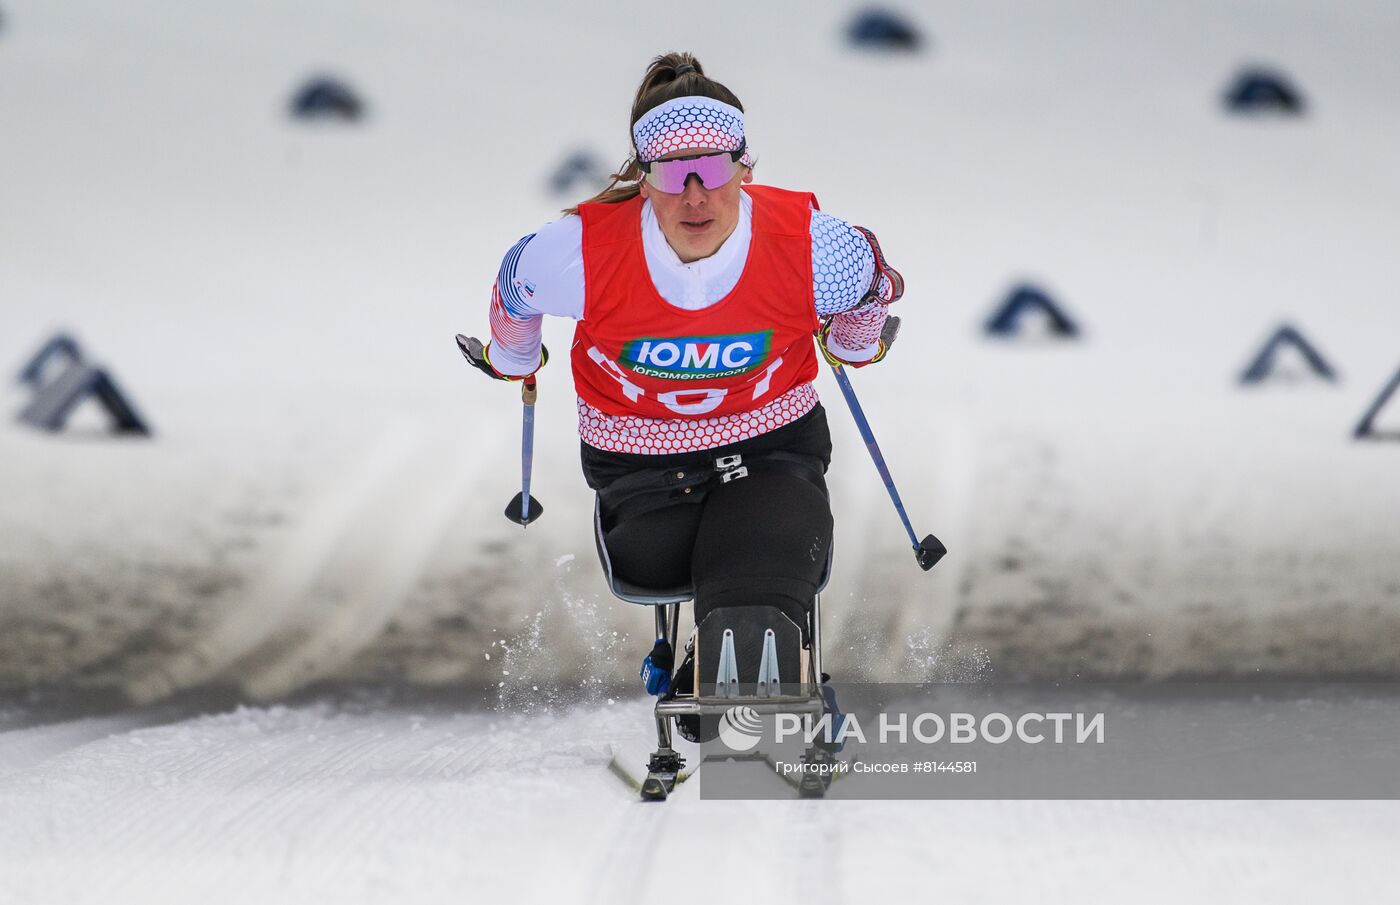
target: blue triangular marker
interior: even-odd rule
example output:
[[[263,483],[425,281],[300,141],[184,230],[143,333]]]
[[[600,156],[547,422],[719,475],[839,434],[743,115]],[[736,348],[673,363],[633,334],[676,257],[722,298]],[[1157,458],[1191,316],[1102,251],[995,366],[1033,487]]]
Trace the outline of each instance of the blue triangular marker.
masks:
[[[296,94],[290,102],[290,111],[296,119],[317,119],[336,118],[349,121],[360,119],[364,113],[364,102],[349,85],[336,79],[322,76],[308,81]]]
[[[1043,291],[1033,286],[1023,285],[1016,288],[986,322],[984,329],[989,336],[1001,338],[1013,337],[1021,333],[1021,321],[1028,312],[1039,312],[1046,320],[1049,333],[1054,336],[1067,339],[1078,337],[1080,332],[1077,324]]]
[[[1314,347],[1293,326],[1285,324],[1276,331],[1253,360],[1240,375],[1239,382],[1243,384],[1260,383],[1276,375],[1279,353],[1286,348],[1296,349],[1306,362],[1312,374],[1326,381],[1335,382],[1337,378],[1336,372]]]
[[[1263,69],[1247,69],[1239,74],[1225,94],[1224,101],[1228,110],[1237,113],[1276,113],[1297,116],[1303,112],[1304,102],[1300,92],[1280,73]]]
[[[20,421],[44,430],[55,432],[62,430],[69,415],[81,402],[94,395],[111,416],[113,429],[118,432],[149,435],[151,431],[106,371],[75,362],[64,372],[38,390],[28,406],[18,416]]]
[[[65,334],[56,334],[47,341],[22,369],[17,379],[20,383],[33,387],[41,386],[46,372],[54,361],[62,359],[66,365],[81,362],[83,357],[79,344],[72,336]]]
[[[1354,439],[1400,440],[1400,426],[1386,430],[1377,430],[1376,419],[1387,404],[1400,388],[1400,371],[1397,372],[1387,386],[1383,388],[1354,430]]]

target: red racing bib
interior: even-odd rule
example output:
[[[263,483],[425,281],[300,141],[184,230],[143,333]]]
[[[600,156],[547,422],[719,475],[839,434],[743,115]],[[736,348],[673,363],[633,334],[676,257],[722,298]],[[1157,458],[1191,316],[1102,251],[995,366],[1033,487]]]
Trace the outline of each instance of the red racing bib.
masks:
[[[641,228],[642,197],[615,204],[581,204],[585,277],[584,317],[576,325],[571,360],[577,393],[589,404],[608,414],[664,419],[713,417],[750,411],[815,378],[818,366],[812,335],[818,326],[813,296],[809,213],[817,204],[812,194],[761,186],[745,186],[753,204],[752,238],[743,273],[732,291],[720,301],[697,311],[672,306],[655,289],[646,265]]]

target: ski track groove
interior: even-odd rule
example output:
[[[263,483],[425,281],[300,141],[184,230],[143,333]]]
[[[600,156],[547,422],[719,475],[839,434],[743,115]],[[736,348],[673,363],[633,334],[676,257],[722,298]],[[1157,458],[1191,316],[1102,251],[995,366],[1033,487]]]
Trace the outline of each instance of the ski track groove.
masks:
[[[299,747],[291,732],[285,740],[285,752],[261,769],[238,778],[237,788],[249,791],[266,785],[268,792],[254,797],[255,804],[266,802],[266,806],[246,809],[251,818],[240,822],[233,828],[232,837],[240,840],[260,833],[263,825],[296,828],[300,825],[326,825],[334,836],[344,836],[344,825],[320,820],[321,813],[333,807],[333,802],[320,801],[320,793],[325,787],[339,785],[346,773],[342,765],[350,758],[370,754],[378,747],[375,733],[364,734],[352,731],[348,733],[327,733],[326,738],[336,745],[334,757],[319,761],[311,752]],[[317,733],[315,741],[320,742],[323,734]]]
[[[818,800],[797,802],[798,844],[804,866],[803,876],[813,878],[807,889],[809,905],[838,905],[846,900],[845,896],[841,841],[841,822],[837,815],[842,803],[832,800]]]
[[[376,729],[349,726],[337,731],[315,733],[314,743],[320,744],[323,738],[337,744],[333,757],[320,759],[305,743],[314,741],[300,732],[289,732],[284,742],[285,751],[262,769],[239,778],[241,787],[253,787],[276,779],[272,792],[259,798],[272,803],[259,812],[257,821],[249,820],[234,829],[235,838],[260,832],[259,823],[293,827],[301,824],[330,826],[327,839],[339,847],[350,847],[377,831],[375,824],[368,823],[365,815],[392,816],[410,804],[397,796],[380,781],[381,764],[394,761],[393,755],[440,743],[434,732],[411,731],[400,737],[398,724]],[[326,786],[346,785],[347,796],[366,806],[350,808],[342,820],[322,821],[323,814],[343,807],[345,799],[321,800]],[[414,770],[392,771],[400,777],[414,776]],[[288,789],[307,789],[306,795],[287,794]]]
[[[477,771],[473,768],[501,750],[498,745],[492,741],[487,741],[478,746],[455,751],[449,747],[440,743],[435,743],[432,749],[424,752],[409,764],[410,769],[423,767],[433,778],[446,780],[461,779],[474,775]],[[437,761],[437,751],[444,748],[448,749],[441,761]]]
[[[138,737],[110,739],[115,750],[103,758],[114,766],[126,761],[140,765],[136,777],[127,776],[114,792],[98,801],[94,822],[113,827],[112,835],[126,846],[140,850],[156,848],[152,837],[169,831],[171,827],[152,820],[142,806],[159,805],[166,789],[189,784],[191,780],[216,778],[235,764],[253,759],[259,753],[254,745],[240,746],[223,753],[212,754],[197,747],[168,761],[159,757],[139,756],[137,752],[146,753],[152,746]]]
[[[172,843],[175,836],[181,844],[202,843],[211,836],[224,837],[223,829],[237,817],[223,814],[217,821],[192,823],[189,819],[168,821],[159,818],[165,812],[167,790],[195,785],[204,786],[220,784],[211,781],[227,774],[237,765],[254,760],[259,753],[252,744],[225,755],[200,754],[176,760],[163,766],[158,762],[152,766],[163,777],[154,790],[144,784],[126,785],[116,799],[107,801],[96,822],[115,827],[113,835],[121,839],[124,848],[137,852],[159,851]],[[139,874],[125,878],[134,885],[139,879]],[[134,865],[141,865],[145,859],[135,858],[129,860]]]
[[[406,419],[387,426],[363,454],[325,481],[319,497],[307,507],[306,515],[256,581],[226,608],[231,615],[185,652],[125,685],[126,694],[137,703],[149,703],[249,665],[256,671],[240,677],[262,699],[287,693],[315,674],[327,659],[345,659],[373,638],[395,612],[449,522],[474,473],[456,434],[430,432],[422,422]],[[337,567],[366,573],[342,594]]]
[[[312,586],[321,566],[364,502],[412,449],[417,432],[400,424],[385,431],[364,455],[335,480],[328,480],[320,498],[311,504],[294,535],[280,547],[278,557],[230,609],[232,615],[189,651],[163,665],[158,671],[127,684],[127,695],[140,702],[154,701],[183,688],[207,682],[286,628],[300,613],[288,602],[301,599]]]
[[[410,593],[476,476],[462,441],[446,434],[422,439],[364,504],[319,567],[319,576],[307,590],[298,609],[311,616],[309,630],[283,649],[271,642],[255,653],[256,667],[242,678],[245,690],[256,700],[275,699],[335,668],[375,639]]]
[[[666,802],[648,802],[640,800],[638,793],[618,779],[617,786],[631,799],[617,802],[608,832],[598,834],[600,852],[594,861],[598,865],[588,901],[590,905],[616,905],[620,903],[658,901],[647,896],[656,862],[652,849],[666,837],[663,831],[671,821],[675,806],[683,800],[686,787],[694,783],[681,783]]]
[[[591,860],[595,867],[587,901],[593,905],[615,905],[632,902],[651,904],[658,901],[673,901],[673,890],[662,890],[663,898],[658,899],[649,891],[652,885],[666,886],[666,880],[655,881],[658,862],[665,849],[666,831],[674,822],[676,810],[687,811],[698,798],[699,779],[694,776],[678,785],[665,802],[648,802],[640,799],[638,791],[612,772],[611,763],[614,757],[636,757],[642,762],[655,747],[653,699],[644,698],[619,708],[617,713],[618,725],[608,728],[613,737],[607,762],[602,765],[605,780],[617,789],[616,803],[609,801],[608,810],[612,816],[607,831],[597,834],[598,846]],[[683,756],[690,760],[699,756],[698,750],[677,738]]]
[[[450,721],[438,728],[413,728],[417,720],[397,719],[368,727],[333,715],[309,729],[298,719],[263,727],[235,747],[212,751],[199,747],[165,758],[184,742],[184,727],[177,725],[166,738],[154,744],[135,732],[101,739],[114,751],[92,751],[74,760],[95,759],[119,769],[125,763],[137,768],[110,795],[84,796],[85,823],[103,827],[102,837],[119,840],[123,852],[160,852],[175,844],[210,851],[247,849],[261,843],[269,829],[295,837],[305,828],[319,829],[319,841],[337,850],[373,848],[377,837],[390,833],[431,797],[431,791],[400,784],[420,776],[470,778],[502,752],[487,733],[474,740],[462,732],[481,720]],[[194,786],[221,791],[221,812],[214,820],[180,811],[173,792]],[[148,878],[139,858],[103,862],[111,882],[138,888]],[[192,720],[196,728],[221,730],[229,720],[218,717]],[[326,793],[343,786],[344,795]],[[381,772],[386,782],[374,781]]]
[[[1270,816],[1316,806],[1269,803],[947,802],[932,816],[928,803],[820,801],[700,801],[700,776],[682,784],[665,804],[640,803],[589,746],[599,739],[634,737],[643,703],[522,719],[479,713],[422,716],[389,710],[344,712],[327,705],[241,710],[112,735],[0,779],[0,798],[10,819],[0,822],[0,901],[65,902],[148,901],[143,890],[180,890],[166,902],[225,896],[253,881],[276,893],[268,901],[297,901],[298,890],[344,891],[356,901],[385,901],[378,884],[424,901],[451,900],[451,890],[474,889],[497,871],[511,840],[528,839],[552,853],[551,868],[516,877],[511,884],[513,901],[713,902],[717,883],[742,882],[744,898],[774,903],[876,901],[941,882],[951,900],[985,899],[987,877],[961,872],[965,859],[1005,862],[1031,834],[1047,836],[1016,868],[1057,879],[1048,890],[1067,902],[1094,869],[1126,891],[1131,879],[1102,862],[1105,844],[1119,856],[1157,860],[1145,880],[1165,878],[1170,864],[1199,866],[1170,875],[1198,894],[1227,874],[1254,891],[1286,891],[1274,871],[1273,843],[1316,847],[1311,830],[1263,831]],[[1340,834],[1319,866],[1351,864],[1350,848],[1360,844],[1365,858],[1380,858],[1393,831],[1392,810],[1379,803],[1352,815],[1335,813],[1321,830]],[[1143,901],[1171,901],[1162,889],[1141,889]],[[53,857],[54,852],[84,853],[78,878],[72,856]],[[562,805],[574,816],[555,824],[553,809]],[[930,820],[942,825],[941,836],[927,837]],[[1235,813],[1235,821],[1216,825],[1222,813]],[[959,827],[986,828],[967,837]]]

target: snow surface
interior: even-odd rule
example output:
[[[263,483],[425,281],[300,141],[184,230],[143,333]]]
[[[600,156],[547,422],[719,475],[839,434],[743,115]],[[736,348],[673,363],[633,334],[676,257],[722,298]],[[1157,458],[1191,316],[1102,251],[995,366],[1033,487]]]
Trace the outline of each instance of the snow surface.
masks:
[[[0,732],[0,901],[21,903],[152,902],[708,902],[733,894],[761,902],[877,902],[912,898],[931,901],[1336,902],[1385,901],[1393,885],[1380,869],[1398,842],[1395,802],[728,802],[700,800],[693,781],[662,806],[642,803],[606,769],[613,746],[639,742],[648,721],[643,701],[576,707],[560,715],[496,716],[431,705],[398,706],[372,698],[248,709],[184,718],[130,714],[125,726],[84,721],[89,737],[64,724]]]
[[[1394,676],[1400,665],[1400,443],[1355,443],[1349,432],[1400,362],[1400,204],[1399,9],[1390,2],[930,3],[913,10],[933,49],[907,58],[849,52],[839,35],[854,6],[717,0],[696,12],[541,0],[500,5],[251,1],[220,9],[155,0],[6,0],[0,50],[0,362],[15,370],[50,332],[71,329],[156,427],[153,441],[105,439],[93,411],[62,437],[0,424],[0,696],[0,879],[0,902],[590,900],[878,901],[882,898],[1350,901],[1381,894],[1397,816],[1390,803],[716,803],[682,800],[645,810],[605,771],[609,748],[646,732],[643,702],[607,696],[648,645],[649,615],[609,598],[595,568],[566,368],[546,371],[539,410],[535,492],[549,512],[525,533],[498,516],[516,480],[518,403],[462,366],[449,337],[486,329],[487,292],[503,251],[588,190],[551,196],[547,177],[576,148],[619,163],[626,153],[625,109],[650,54],[687,47],[745,100],[760,181],[817,191],[825,209],[872,228],[908,280],[903,333],[888,363],[854,376],[918,530],[937,532],[953,552],[932,574],[919,574],[830,379],[821,380],[836,438],[837,574],[826,597],[828,662],[843,678]],[[976,330],[1007,290],[1026,279],[1046,287],[1087,330],[1083,344],[985,343]],[[1341,381],[1237,388],[1233,380],[1282,321],[1294,323],[1340,371]],[[1302,120],[1226,118],[1217,97],[1242,63],[1284,67],[1310,102]],[[344,76],[366,96],[362,125],[291,123],[284,104],[304,78],[324,71]],[[294,691],[325,681],[447,688],[435,708]],[[69,715],[28,690],[49,686],[137,704]],[[191,711],[179,693],[207,690],[261,705]],[[7,383],[0,404],[18,412],[29,394]],[[554,322],[545,341],[566,349],[569,325]]]

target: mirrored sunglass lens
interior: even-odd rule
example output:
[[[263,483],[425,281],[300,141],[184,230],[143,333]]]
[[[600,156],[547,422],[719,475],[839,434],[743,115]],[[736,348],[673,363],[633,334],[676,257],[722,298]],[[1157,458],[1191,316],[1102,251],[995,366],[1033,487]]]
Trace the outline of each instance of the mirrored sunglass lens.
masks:
[[[718,154],[687,160],[655,161],[651,165],[649,180],[658,190],[670,194],[678,194],[684,191],[687,180],[691,174],[696,175],[706,189],[715,189],[730,181],[738,169],[738,164],[727,154]]]

